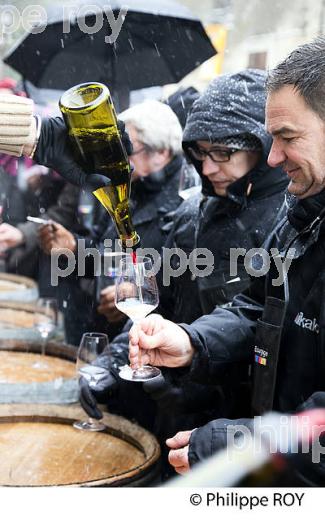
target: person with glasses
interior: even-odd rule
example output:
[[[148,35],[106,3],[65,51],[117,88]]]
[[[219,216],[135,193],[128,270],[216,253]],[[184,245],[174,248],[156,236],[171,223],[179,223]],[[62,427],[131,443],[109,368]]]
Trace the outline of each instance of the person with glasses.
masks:
[[[231,248],[244,248],[249,249],[262,246],[283,203],[287,179],[281,168],[271,168],[266,163],[272,140],[264,127],[265,93],[264,86],[266,73],[255,70],[246,70],[239,73],[217,77],[194,103],[188,115],[183,137],[183,150],[202,178],[202,192],[186,200],[175,212],[173,227],[165,244],[165,248],[179,248],[189,255],[197,248],[208,248],[213,256],[213,265],[209,275],[197,278],[188,268],[182,275],[172,278],[169,286],[164,285],[163,280],[159,278],[161,304],[158,310],[164,317],[177,322],[190,323],[205,314],[213,311],[216,306],[229,306],[233,296],[249,286],[250,280],[241,260],[236,277],[230,275],[229,253]],[[164,371],[165,380],[144,383],[144,393],[140,385],[133,385],[131,399],[129,386],[116,377],[112,377],[110,389],[115,383],[116,397],[111,396],[108,405],[110,410],[135,419],[159,436],[163,450],[166,437],[173,435],[179,430],[196,426],[215,416],[227,414],[234,416],[248,402],[246,378],[246,365],[233,367],[231,376],[221,385],[207,386],[191,383],[179,385],[173,384],[173,371]],[[116,373],[119,366],[128,362],[128,334],[126,330],[110,344]],[[171,259],[172,269],[177,270],[179,260],[176,255]],[[142,146],[134,138],[133,143],[140,156]],[[94,391],[93,395],[100,398],[104,395]],[[87,407],[86,398],[80,401]],[[94,414],[94,408],[86,411]],[[238,398],[238,385],[241,389]]]
[[[253,169],[259,161],[261,145],[257,138],[250,136],[239,136],[236,141],[235,138],[224,139],[222,143],[212,143],[202,140],[198,140],[195,145],[187,147],[187,153],[191,161],[200,161],[202,164],[202,174],[206,176],[211,184],[216,195],[223,197],[227,197],[227,190],[230,185],[240,179]]]

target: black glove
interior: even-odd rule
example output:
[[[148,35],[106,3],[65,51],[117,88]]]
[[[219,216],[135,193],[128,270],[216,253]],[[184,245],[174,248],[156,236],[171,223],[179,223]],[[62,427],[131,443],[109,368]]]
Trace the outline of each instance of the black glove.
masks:
[[[103,415],[97,405],[98,402],[105,402],[110,394],[118,387],[118,377],[114,370],[108,371],[106,376],[98,381],[95,386],[90,387],[87,381],[84,377],[80,377],[79,382],[79,399],[82,407],[89,417],[97,419],[101,419]]]
[[[297,408],[297,412],[302,412],[318,408],[325,408],[325,392],[318,391],[318,392],[313,393],[310,397]]]
[[[161,410],[177,412],[181,412],[183,407],[183,392],[182,388],[177,387],[165,379],[165,378],[162,374],[157,377],[143,383],[143,390],[150,395],[153,400],[156,401],[157,405]]]
[[[95,173],[87,175],[81,166],[76,161],[69,143],[68,131],[62,118],[56,117],[57,118],[42,119],[42,123],[40,137],[34,156],[34,161],[56,171],[62,175],[67,181],[71,183],[92,191],[110,184],[110,180],[106,177]],[[128,155],[132,155],[132,144],[126,131],[124,123],[118,120],[118,127],[122,137],[122,141]]]

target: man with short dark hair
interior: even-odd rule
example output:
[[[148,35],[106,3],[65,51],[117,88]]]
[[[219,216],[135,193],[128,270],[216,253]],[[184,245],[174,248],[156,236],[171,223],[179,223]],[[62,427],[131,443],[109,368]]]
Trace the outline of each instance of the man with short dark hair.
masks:
[[[249,290],[235,297],[230,308],[218,309],[191,324],[178,326],[158,316],[148,317],[130,331],[130,360],[133,367],[137,366],[139,346],[143,363],[173,367],[188,367],[187,377],[208,383],[227,375],[228,368],[233,362],[245,360],[254,364],[254,380],[252,412],[259,415],[273,409],[287,414],[299,409],[313,406],[313,393],[325,390],[325,339],[324,335],[325,315],[324,299],[325,283],[325,113],[324,109],[325,69],[325,38],[320,38],[297,49],[270,73],[267,85],[266,125],[274,140],[268,159],[269,165],[275,167],[282,166],[290,179],[287,215],[272,232],[266,247],[268,251],[277,250],[279,254],[271,258],[271,266],[267,275],[256,279]],[[228,420],[219,419],[191,432],[180,432],[167,443],[171,449],[169,460],[179,474],[188,471],[189,467],[227,444],[227,428],[231,425],[247,425],[251,419]],[[279,262],[290,264],[289,272],[282,285],[274,285]],[[318,483],[324,479],[321,460],[304,479]]]

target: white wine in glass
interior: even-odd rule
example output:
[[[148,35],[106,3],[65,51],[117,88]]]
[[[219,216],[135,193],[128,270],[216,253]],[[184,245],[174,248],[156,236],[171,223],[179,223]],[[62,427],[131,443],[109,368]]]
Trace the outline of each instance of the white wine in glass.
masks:
[[[115,304],[118,309],[129,317],[135,324],[152,312],[158,306],[159,300],[158,288],[153,270],[152,260],[148,257],[130,256],[121,259],[120,266],[120,270],[115,281]],[[121,370],[119,376],[124,379],[141,382],[146,381],[158,376],[161,372],[158,368],[147,365],[143,366],[139,356],[139,362],[140,366],[135,370]]]

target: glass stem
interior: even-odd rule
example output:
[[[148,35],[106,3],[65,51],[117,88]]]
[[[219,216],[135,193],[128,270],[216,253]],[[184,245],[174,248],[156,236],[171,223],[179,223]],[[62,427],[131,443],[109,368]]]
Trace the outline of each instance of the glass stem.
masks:
[[[96,426],[102,422],[96,419],[91,417],[87,418],[89,419],[89,423]]]
[[[139,347],[138,354],[138,369],[141,369],[143,365],[142,362],[142,357],[140,348]],[[134,324],[138,327],[138,324],[140,320],[133,320]]]

